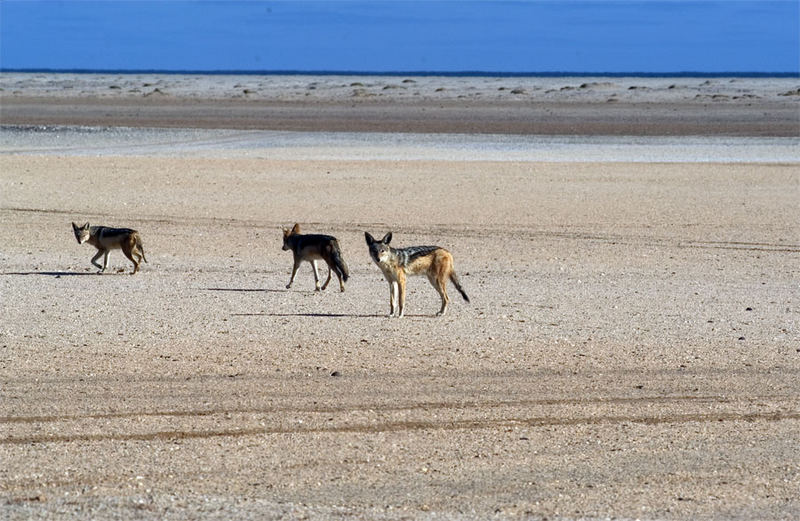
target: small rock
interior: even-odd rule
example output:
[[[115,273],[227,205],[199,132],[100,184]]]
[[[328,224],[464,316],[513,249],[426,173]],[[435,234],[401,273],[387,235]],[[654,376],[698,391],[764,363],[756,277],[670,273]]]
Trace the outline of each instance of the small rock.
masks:
[[[338,371],[334,371],[330,373],[331,378],[332,377],[337,377],[341,376],[341,373]]]

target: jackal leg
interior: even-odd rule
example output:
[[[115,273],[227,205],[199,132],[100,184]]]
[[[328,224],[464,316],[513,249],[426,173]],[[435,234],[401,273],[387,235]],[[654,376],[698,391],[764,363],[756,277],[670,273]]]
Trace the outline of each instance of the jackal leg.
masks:
[[[315,283],[315,291],[321,291],[321,288],[319,278],[317,262],[316,260],[312,260],[311,262],[313,270],[314,277]]]
[[[335,270],[334,270],[339,282],[340,286],[340,292],[344,292],[345,288],[343,278],[344,276],[340,269],[337,266]]]
[[[437,316],[441,316],[445,314],[447,310],[448,306],[449,300],[446,289],[446,280],[442,277],[433,276],[429,276],[429,281],[439,294],[442,302],[440,311],[437,314]]]
[[[397,281],[398,289],[398,309],[399,307],[398,317],[404,317],[404,310],[406,290],[406,279],[402,271]]]
[[[107,265],[108,254],[108,250],[103,250],[101,248],[91,260],[91,263],[99,269],[98,273],[102,273],[105,269],[105,265]],[[104,265],[101,265],[96,261],[105,254]]]
[[[390,292],[390,311],[388,316],[390,317],[394,316],[396,307],[395,303],[397,294],[397,282],[395,281],[389,280]]]
[[[296,273],[300,265],[301,261],[298,257],[295,257],[291,275],[289,283],[286,285],[286,289],[290,289],[293,282],[295,278]]]
[[[328,265],[328,274],[327,279],[323,285],[322,285],[321,289],[324,290],[326,289],[328,285],[331,280],[331,272],[332,270],[330,265]]]
[[[136,274],[139,269],[139,265],[141,261],[141,257],[135,249],[135,246],[131,247],[129,246],[127,247],[123,247],[122,250],[126,257],[134,263],[134,268],[131,274]],[[138,255],[140,260],[134,259],[134,255]]]

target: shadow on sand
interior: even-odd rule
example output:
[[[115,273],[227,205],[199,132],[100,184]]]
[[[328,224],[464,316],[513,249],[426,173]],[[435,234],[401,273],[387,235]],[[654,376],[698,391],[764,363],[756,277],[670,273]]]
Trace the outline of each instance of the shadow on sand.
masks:
[[[32,271],[30,272],[6,272],[0,273],[0,275],[17,276],[27,276],[32,275],[49,276],[57,278],[64,276],[84,276],[99,275],[95,272],[79,272],[57,271]]]
[[[217,287],[213,288],[204,288],[205,291],[230,292],[240,292],[244,293],[248,292],[261,293],[286,293],[290,290],[282,289],[275,289],[253,288],[220,288]]]
[[[249,316],[287,317],[310,317],[333,318],[391,318],[384,314],[360,314],[338,313],[235,313],[230,316],[240,316],[244,317]],[[427,315],[405,315],[405,317],[412,318],[436,318],[435,316]]]

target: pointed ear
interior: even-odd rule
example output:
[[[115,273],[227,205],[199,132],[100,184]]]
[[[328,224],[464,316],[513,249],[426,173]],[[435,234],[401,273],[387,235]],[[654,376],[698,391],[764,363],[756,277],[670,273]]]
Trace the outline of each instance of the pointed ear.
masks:
[[[77,231],[78,227],[75,223],[76,222],[72,222],[72,226],[75,231],[76,229]]]
[[[381,242],[385,244],[389,244],[391,242],[392,238],[392,232],[388,232],[383,238],[381,241]]]
[[[375,240],[374,238],[369,232],[365,232],[365,239],[367,244],[369,245],[375,242]]]
[[[85,229],[89,229],[90,227],[90,225],[88,221],[82,228]]]
[[[291,231],[292,234],[299,234],[300,232],[300,228],[298,223],[295,223]]]
[[[290,230],[286,228],[283,228],[282,230],[284,238],[285,237],[286,237],[290,234]]]

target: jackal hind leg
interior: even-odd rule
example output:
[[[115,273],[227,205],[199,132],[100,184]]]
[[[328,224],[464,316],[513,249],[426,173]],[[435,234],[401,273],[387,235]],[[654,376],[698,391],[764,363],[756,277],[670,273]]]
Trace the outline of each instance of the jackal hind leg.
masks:
[[[343,274],[340,269],[337,266],[335,269],[335,273],[338,279],[340,286],[340,292],[344,292],[345,291],[345,287],[343,279]]]
[[[319,279],[318,269],[317,262],[316,260],[312,260],[311,263],[313,270],[314,277],[315,283],[315,291],[321,291],[321,287]]]
[[[125,256],[134,264],[134,268],[130,275],[137,274],[141,260],[141,256],[136,250],[136,246],[126,245],[122,249]],[[139,256],[138,260],[134,257]]]
[[[449,298],[447,294],[446,285],[446,278],[442,277],[434,276],[428,276],[429,280],[433,287],[436,289],[440,296],[442,301],[441,308],[437,314],[437,316],[441,316],[446,314],[449,302]]]
[[[330,265],[328,265],[328,275],[326,280],[324,284],[322,285],[321,290],[323,290],[324,291],[327,287],[331,280],[332,275],[331,272],[332,270]]]
[[[336,275],[339,282],[341,292],[345,292],[345,288],[343,280],[343,274],[338,266],[334,263],[328,265],[329,270],[328,273],[328,278],[322,288],[324,290],[327,286],[331,280],[332,275],[331,272],[332,272]]]

